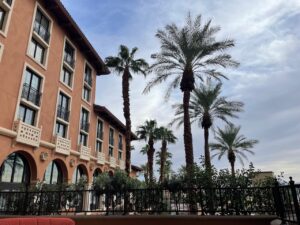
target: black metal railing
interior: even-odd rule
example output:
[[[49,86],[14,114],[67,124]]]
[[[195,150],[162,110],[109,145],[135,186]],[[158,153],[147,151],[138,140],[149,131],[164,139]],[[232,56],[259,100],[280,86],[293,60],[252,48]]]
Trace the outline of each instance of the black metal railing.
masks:
[[[286,222],[299,224],[299,211],[300,185],[296,185],[291,182],[290,185],[269,187],[229,188],[202,188],[178,189],[174,188],[132,189],[115,191],[111,190],[80,190],[47,191],[43,190],[37,191],[4,191],[0,192],[0,214],[11,215],[45,215],[90,213],[107,215],[132,213],[144,215],[145,214],[153,215],[157,214],[186,215],[190,214],[197,215],[217,215],[221,216],[234,215],[276,215]]]
[[[75,64],[75,62],[74,58],[70,55],[66,53],[65,53],[64,57],[64,61],[73,68],[74,68]]]
[[[90,124],[88,122],[82,121],[80,125],[81,130],[82,130],[88,133],[89,131]]]
[[[40,106],[41,93],[37,90],[26,83],[24,83],[23,86],[21,97],[33,103],[38,106]]]
[[[69,120],[70,111],[66,108],[60,105],[58,105],[57,110],[57,116],[62,119],[66,121],[70,121]]]
[[[85,81],[91,88],[92,86],[92,80],[91,76],[85,76],[84,82]]]
[[[43,27],[39,22],[35,21],[34,26],[34,31],[47,43],[49,43],[50,37],[50,32]]]

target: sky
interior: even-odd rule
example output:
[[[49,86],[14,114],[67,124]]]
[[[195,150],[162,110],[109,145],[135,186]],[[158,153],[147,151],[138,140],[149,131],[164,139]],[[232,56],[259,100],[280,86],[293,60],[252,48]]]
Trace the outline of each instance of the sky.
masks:
[[[142,0],[62,0],[64,5],[103,59],[108,56],[113,56],[117,55],[120,44],[125,44],[130,48],[139,47],[136,57],[146,59],[151,65],[152,61],[150,55],[159,51],[160,44],[154,33],[159,29],[163,29],[166,24],[175,23],[180,27],[184,24],[188,11],[193,16],[201,14],[204,22],[212,18],[212,24],[222,28],[216,37],[220,40],[226,38],[234,39],[236,46],[227,52],[241,64],[238,68],[224,71],[230,80],[224,81],[222,95],[231,100],[243,101],[245,105],[245,112],[241,113],[239,119],[232,120],[236,124],[242,126],[241,133],[250,138],[260,140],[254,149],[255,155],[249,155],[246,165],[251,161],[257,169],[264,171],[272,171],[276,174],[284,173],[286,180],[290,176],[300,183],[300,30],[300,0],[254,0],[250,1],[240,0]],[[130,85],[132,127],[133,131],[147,119],[156,119],[161,126],[166,126],[175,115],[171,105],[182,102],[182,95],[180,90],[175,90],[167,102],[163,98],[167,83],[154,88],[146,96],[142,92],[147,82],[151,79],[151,75],[145,79],[142,75],[136,75]],[[96,103],[105,106],[124,122],[122,107],[121,77],[113,73],[107,76],[97,77]],[[178,139],[177,143],[169,146],[169,151],[173,153],[173,169],[175,170],[185,163],[183,143],[183,129],[174,127],[174,132]],[[203,130],[196,125],[192,126],[195,162],[199,162],[200,157],[203,153]],[[134,142],[135,149],[132,153],[133,164],[140,165],[146,162],[146,156],[142,156],[139,152],[145,142]],[[230,167],[226,157],[219,161],[213,158],[212,163],[219,169]],[[155,146],[156,150],[160,149],[159,141]],[[209,138],[213,142],[213,133]],[[224,124],[216,123],[222,128]],[[242,168],[238,161],[237,167]]]

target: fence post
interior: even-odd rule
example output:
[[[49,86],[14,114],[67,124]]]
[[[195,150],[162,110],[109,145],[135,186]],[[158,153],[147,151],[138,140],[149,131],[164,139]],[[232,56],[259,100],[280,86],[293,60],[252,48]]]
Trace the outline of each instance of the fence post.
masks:
[[[279,188],[279,184],[276,178],[274,180],[274,187],[272,189],[274,200],[275,205],[276,213],[281,219],[283,219],[285,218],[284,205],[283,203],[281,194]]]
[[[295,184],[295,183],[292,179],[292,177],[290,177],[290,182],[289,182],[291,190],[291,191],[293,202],[294,207],[297,219],[298,224],[300,224],[300,212],[298,198],[296,189]]]

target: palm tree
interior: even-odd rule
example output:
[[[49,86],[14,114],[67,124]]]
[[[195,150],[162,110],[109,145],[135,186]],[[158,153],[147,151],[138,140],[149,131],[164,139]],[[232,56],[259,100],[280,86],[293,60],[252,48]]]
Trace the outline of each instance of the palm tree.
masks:
[[[247,159],[246,153],[254,154],[254,152],[250,150],[250,149],[254,147],[254,145],[258,143],[258,141],[253,139],[248,139],[243,135],[239,134],[241,128],[240,126],[236,126],[232,124],[228,124],[230,125],[226,125],[224,130],[221,130],[219,127],[215,138],[217,142],[218,143],[211,143],[210,146],[212,151],[218,151],[217,153],[213,155],[213,157],[218,156],[219,161],[227,152],[227,156],[231,166],[231,171],[233,178],[235,175],[235,163],[237,157],[243,165],[243,158]]]
[[[132,73],[140,73],[145,76],[148,69],[148,65],[145,60],[140,58],[138,59],[134,59],[136,51],[137,53],[138,48],[134,47],[130,52],[127,46],[122,45],[121,44],[119,54],[115,57],[111,56],[106,58],[105,61],[107,66],[112,69],[118,74],[122,74],[122,85],[123,107],[123,112],[126,122],[126,133],[125,137],[126,143],[126,171],[129,177],[130,172],[131,158],[131,125],[130,110],[129,87],[129,82],[132,78]]]
[[[163,156],[163,152],[161,151],[157,152],[156,153],[156,163],[159,167],[159,169],[158,171],[160,175],[159,182],[162,183],[171,172],[172,160],[171,162],[172,154],[172,153],[166,151],[165,154],[165,156]]]
[[[155,183],[154,182],[153,169],[153,162],[155,150],[154,146],[154,142],[158,140],[158,131],[157,124],[156,120],[149,120],[145,121],[144,125],[139,126],[137,132],[136,132],[139,138],[139,139],[143,139],[148,142],[147,146],[143,148],[146,150],[147,154],[148,162],[149,182],[151,184]]]
[[[142,165],[141,166],[142,170],[144,177],[144,179],[147,186],[149,183],[149,175],[148,168],[148,164],[147,163]]]
[[[159,181],[162,183],[164,180],[165,172],[165,168],[167,157],[167,145],[170,143],[175,143],[177,139],[174,135],[172,130],[169,129],[165,127],[160,127],[158,130],[158,137],[161,141],[161,154],[160,160],[161,158],[160,165],[160,176]]]
[[[179,87],[183,93],[184,130],[184,141],[186,166],[191,178],[192,176],[194,162],[193,147],[189,110],[190,94],[194,89],[195,78],[201,80],[206,76],[218,79],[227,77],[215,69],[217,65],[225,68],[229,66],[236,66],[239,64],[233,60],[229,54],[224,53],[225,50],[234,46],[234,40],[228,40],[216,41],[215,36],[220,29],[219,27],[211,27],[211,19],[202,26],[202,22],[201,15],[197,16],[194,21],[189,14],[185,25],[181,29],[174,24],[167,25],[164,30],[158,30],[156,36],[161,42],[160,52],[151,56],[156,60],[149,70],[155,72],[155,77],[148,83],[144,90],[144,93],[148,92],[154,86],[165,81],[173,74],[174,80],[170,83],[166,93],[167,98],[170,94],[171,90]]]
[[[243,111],[243,103],[238,101],[229,101],[224,97],[220,96],[221,92],[222,84],[220,83],[214,84],[208,80],[207,84],[200,83],[200,84],[192,93],[189,108],[191,123],[198,122],[199,127],[201,126],[204,130],[204,139],[205,163],[206,169],[211,168],[211,163],[209,145],[209,130],[213,125],[215,120],[219,119],[229,124],[228,117],[233,118],[237,118],[236,113]],[[178,123],[179,127],[183,122],[183,106],[184,105],[180,104],[175,105],[176,111],[176,116],[172,123]]]

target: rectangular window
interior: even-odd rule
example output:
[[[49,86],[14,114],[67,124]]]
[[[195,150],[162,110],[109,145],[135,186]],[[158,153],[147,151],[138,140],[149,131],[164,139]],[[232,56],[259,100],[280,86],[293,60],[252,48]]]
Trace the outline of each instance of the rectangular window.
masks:
[[[88,136],[84,133],[80,132],[79,143],[80,144],[84,146],[87,146],[87,140]]]
[[[66,125],[59,122],[57,122],[56,125],[56,134],[61,137],[66,138],[67,131],[67,127]]]
[[[42,39],[48,43],[49,42],[50,34],[49,32],[50,22],[47,18],[41,11],[42,10],[37,9],[36,16],[34,24],[34,30]]]
[[[97,138],[103,140],[103,122],[100,120],[98,120],[97,127]]]
[[[19,119],[23,122],[28,124],[34,126],[35,123],[36,111],[22,104],[19,107],[18,119]]]
[[[24,82],[22,91],[22,95],[21,97],[33,103],[38,106],[40,105],[40,99],[41,95],[40,91],[41,81],[41,77],[40,77],[32,71],[30,69],[26,69],[25,79]]]
[[[97,141],[96,144],[96,151],[98,152],[102,152],[102,142],[101,141]]]
[[[81,124],[81,130],[86,131],[84,132],[89,132],[89,112],[83,108],[82,107],[81,113],[81,117],[80,122],[81,120],[80,126]]]
[[[118,139],[119,137],[118,142],[118,146],[119,150],[123,150],[123,147],[122,136],[120,133],[119,135]]]
[[[114,130],[111,128],[110,127],[109,134],[109,145],[114,146]]]
[[[2,30],[3,32],[4,28],[4,23],[6,15],[6,14],[5,10],[1,7],[0,8],[0,30]]]
[[[109,147],[109,156],[112,157],[113,157],[113,147]]]
[[[30,45],[29,52],[29,53],[33,58],[39,62],[39,63],[44,64],[45,50],[45,48],[34,39],[32,38]]]
[[[122,151],[119,151],[118,154],[118,160],[122,160]]]
[[[74,55],[75,51],[73,47],[67,42],[65,43],[64,56],[64,61],[73,68],[74,68],[74,62],[75,64]]]
[[[67,85],[67,86],[72,87],[72,73],[69,71],[64,67],[63,67],[61,75],[61,81]]]
[[[89,88],[85,86],[84,85],[83,94],[83,99],[87,101],[88,103],[90,100],[90,92],[91,92]]]
[[[5,0],[5,1],[10,7],[12,4],[12,0]]]
[[[58,117],[66,121],[69,121],[69,106],[70,98],[64,94],[60,92],[59,95],[58,103],[57,114]]]
[[[91,88],[92,86],[92,70],[87,64],[85,67],[85,76],[84,80],[86,84],[87,83]]]

